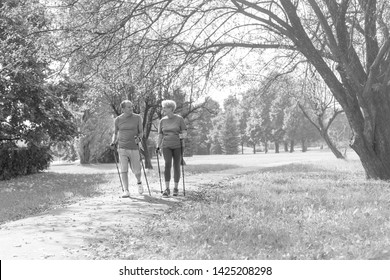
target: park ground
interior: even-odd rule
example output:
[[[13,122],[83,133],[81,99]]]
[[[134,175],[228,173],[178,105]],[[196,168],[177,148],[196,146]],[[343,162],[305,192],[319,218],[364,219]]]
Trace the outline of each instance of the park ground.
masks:
[[[351,153],[346,161],[335,159],[330,152],[317,150],[304,153],[257,154],[200,156],[187,157],[185,169],[185,197],[182,189],[179,197],[163,199],[159,182],[157,162],[153,159],[154,169],[147,171],[151,193],[150,197],[144,179],[145,195],[138,195],[132,178],[131,199],[119,199],[120,185],[115,164],[95,164],[87,165],[54,163],[47,172],[0,182],[0,238],[1,246],[0,259],[20,260],[51,259],[68,260],[83,259],[87,260],[104,259],[283,259],[390,259],[390,190],[388,182],[366,180],[360,163],[356,155]]]

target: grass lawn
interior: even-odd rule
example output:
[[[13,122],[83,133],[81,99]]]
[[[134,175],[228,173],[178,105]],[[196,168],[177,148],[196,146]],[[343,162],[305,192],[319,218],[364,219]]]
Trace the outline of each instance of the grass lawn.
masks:
[[[107,237],[103,245],[110,247],[110,253],[101,250],[97,251],[97,258],[104,259],[120,258],[125,259],[303,259],[351,259],[390,258],[388,251],[390,247],[390,185],[386,182],[366,180],[359,162],[333,161],[334,166],[326,162],[311,164],[291,164],[286,166],[263,169],[258,172],[206,187],[196,192],[189,192],[186,202],[171,209],[162,216],[149,221],[144,227],[136,229],[123,228],[116,236]],[[134,237],[140,241],[134,243]]]
[[[96,174],[61,174],[49,172],[46,172],[20,177],[5,181],[0,181],[0,224],[9,221],[23,218],[44,212],[49,209],[63,206],[66,204],[90,197],[102,194],[101,186],[107,184],[112,180],[111,176],[106,174],[102,175]]]

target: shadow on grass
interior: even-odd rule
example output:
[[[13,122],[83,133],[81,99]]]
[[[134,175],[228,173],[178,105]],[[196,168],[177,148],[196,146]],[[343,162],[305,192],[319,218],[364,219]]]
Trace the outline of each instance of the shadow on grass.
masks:
[[[15,220],[38,214],[53,208],[78,201],[84,198],[96,196],[101,194],[101,186],[110,182],[110,176],[102,174],[73,174],[46,172],[16,178],[6,181],[0,181],[0,224],[8,221]]]
[[[132,202],[136,201],[143,202],[145,201],[149,203],[149,204],[164,205],[171,207],[178,205],[178,203],[182,202],[181,199],[171,198],[173,197],[168,198],[164,198],[156,196],[152,196],[144,195],[144,197],[143,198],[133,197],[131,198]],[[147,206],[145,205],[145,207],[149,207]]]

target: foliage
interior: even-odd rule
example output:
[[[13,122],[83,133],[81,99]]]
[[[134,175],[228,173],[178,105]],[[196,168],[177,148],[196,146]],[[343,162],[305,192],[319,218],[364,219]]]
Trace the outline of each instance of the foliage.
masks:
[[[101,158],[107,158],[103,154],[109,153],[108,148],[111,142],[114,129],[114,120],[113,115],[108,114],[107,105],[103,104],[98,104],[101,106],[93,105],[94,110],[85,110],[82,118],[80,121],[80,136],[75,142],[80,160],[80,163],[89,163],[101,161]],[[109,156],[106,160],[102,160],[104,162],[109,159],[113,159]]]
[[[223,146],[221,142],[221,137],[219,132],[214,132],[211,140],[210,153],[211,154],[223,154]]]
[[[255,147],[260,142],[264,143],[267,152],[267,141],[275,142],[275,149],[278,153],[278,143],[285,141],[289,141],[292,146],[290,152],[294,150],[294,144],[299,141],[305,146],[311,142],[319,140],[319,134],[311,122],[307,120],[298,105],[300,100],[304,100],[309,93],[303,95],[299,93],[297,89],[298,85],[289,75],[282,75],[271,73],[261,83],[258,89],[254,88],[243,93],[242,107],[246,108],[249,116],[247,121],[246,132],[249,139],[248,143]],[[321,104],[316,104],[321,108]]]
[[[226,119],[229,114],[233,114],[234,118],[236,119],[235,122],[237,122],[238,138],[239,144],[243,150],[244,143],[245,145],[249,141],[249,137],[247,135],[246,131],[247,125],[247,121],[249,114],[247,108],[242,104],[243,102],[238,99],[236,95],[229,95],[224,101],[224,114]],[[234,130],[233,134],[236,134],[235,129],[237,128],[233,127]],[[234,147],[233,154],[237,153],[236,152]],[[226,139],[223,140],[226,141]]]
[[[247,123],[246,132],[248,136],[248,144],[252,145],[254,148],[254,152],[256,151],[255,149],[256,145],[259,145],[263,137],[262,138],[263,132],[262,127],[260,122],[261,118],[261,117],[258,113],[258,111],[252,110],[253,111],[249,111],[249,115]]]
[[[289,141],[299,142],[303,145],[301,149],[305,150],[309,143],[319,141],[321,137],[317,129],[310,122],[304,115],[296,103],[295,106],[290,107],[287,113],[287,117],[284,126],[286,132],[285,139]]]
[[[27,175],[39,172],[43,170],[48,168],[50,161],[52,161],[52,157],[49,152],[49,147],[39,147],[32,144],[26,147],[16,147],[16,145],[9,142],[0,144],[0,180],[6,180],[22,175]]]
[[[346,152],[349,147],[349,143],[352,136],[352,132],[349,125],[348,121],[346,118],[345,114],[342,113],[336,118],[332,124],[332,125],[329,130],[329,135],[333,142],[339,150],[343,152],[343,155],[346,155]]]
[[[239,141],[239,136],[238,123],[236,118],[233,114],[233,112],[227,112],[224,121],[224,125],[221,132],[221,138],[223,145],[223,150],[225,154],[237,154],[238,152],[240,142]]]
[[[213,128],[212,118],[216,116],[220,112],[220,108],[219,103],[209,98],[205,106],[195,113],[188,117],[189,123],[189,138],[193,144],[191,146],[194,154],[199,155],[205,155],[210,154],[211,144],[210,134]]]
[[[264,81],[258,84],[265,84],[265,86],[260,86],[257,88],[252,89],[243,94],[243,102],[248,110],[248,123],[246,128],[251,144],[255,145],[261,142],[266,145],[269,141],[274,142],[277,144],[283,140],[285,133],[284,125],[286,116],[285,112],[291,104],[291,98],[288,92],[292,90],[288,80],[278,80],[274,81],[274,74],[270,74]]]
[[[75,140],[71,140],[73,141],[63,142],[59,142],[54,145],[51,146],[51,152],[53,156],[59,158],[64,161],[72,162],[76,161],[79,157],[75,147]]]
[[[242,154],[243,152],[243,148],[245,144],[247,144],[250,138],[247,134],[246,132],[247,126],[248,125],[247,122],[249,114],[247,110],[245,108],[241,108],[238,122],[239,122],[238,126],[239,130],[239,138],[242,149]]]
[[[52,92],[46,85],[46,77],[50,71],[49,66],[50,60],[49,55],[46,51],[49,47],[50,39],[45,32],[48,24],[43,8],[38,1],[29,1],[25,3],[18,1],[9,0],[0,2],[1,19],[0,24],[0,93],[0,140],[23,140],[29,143],[37,144],[41,142],[50,143],[57,141],[66,141],[76,134],[76,129],[73,123],[73,116],[65,107],[60,97]]]
[[[303,96],[297,97],[298,101],[298,105],[304,115],[308,120],[318,131],[328,146],[337,158],[344,158],[344,157],[335,144],[329,134],[329,129],[339,114],[343,112],[338,103],[318,76],[313,74],[310,80],[305,79],[302,83]]]

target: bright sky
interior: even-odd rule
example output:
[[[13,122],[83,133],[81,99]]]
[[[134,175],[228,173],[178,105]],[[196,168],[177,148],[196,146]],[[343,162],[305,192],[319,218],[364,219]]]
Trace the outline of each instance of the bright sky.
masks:
[[[218,102],[221,106],[222,108],[224,100],[228,98],[229,95],[239,95],[245,91],[246,90],[245,86],[231,86],[229,87],[219,88],[215,88],[211,90],[208,96],[209,96],[214,100]]]

